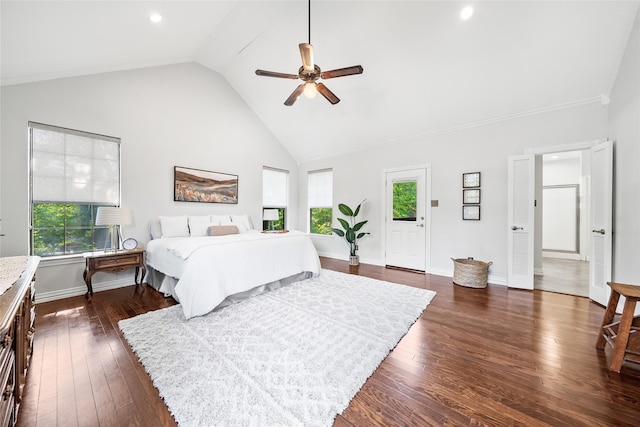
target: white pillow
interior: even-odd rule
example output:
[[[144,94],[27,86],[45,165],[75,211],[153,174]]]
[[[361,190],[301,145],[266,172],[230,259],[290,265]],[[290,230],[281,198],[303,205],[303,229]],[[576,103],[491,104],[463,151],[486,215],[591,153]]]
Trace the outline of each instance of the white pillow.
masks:
[[[211,222],[215,225],[233,225],[229,216],[230,215],[212,215],[211,218]]]
[[[191,237],[206,236],[207,234],[207,228],[212,224],[211,219],[209,215],[205,216],[188,216],[188,221],[190,233]]]
[[[162,233],[161,224],[159,218],[154,218],[149,224],[149,230],[151,238],[152,239],[158,239],[162,237]]]
[[[178,216],[166,217],[160,216],[160,220],[163,238],[168,237],[188,237],[189,233],[188,220],[186,215],[184,216]]]
[[[232,223],[238,227],[240,233],[244,233],[252,229],[253,228],[251,224],[251,222],[248,215],[244,214],[245,215],[231,215],[231,217]]]

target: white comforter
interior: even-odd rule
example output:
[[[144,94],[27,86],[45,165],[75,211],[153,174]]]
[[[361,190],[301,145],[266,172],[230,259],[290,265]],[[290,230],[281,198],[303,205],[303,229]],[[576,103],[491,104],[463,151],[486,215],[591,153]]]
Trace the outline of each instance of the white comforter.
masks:
[[[316,250],[307,234],[297,231],[290,231],[289,233],[279,234],[250,233],[227,236],[205,237],[191,237],[177,240],[168,245],[167,249],[185,261],[183,272],[176,286],[175,290],[187,318],[206,314],[217,306],[228,296],[303,272],[310,272],[316,275],[320,273],[320,263]]]

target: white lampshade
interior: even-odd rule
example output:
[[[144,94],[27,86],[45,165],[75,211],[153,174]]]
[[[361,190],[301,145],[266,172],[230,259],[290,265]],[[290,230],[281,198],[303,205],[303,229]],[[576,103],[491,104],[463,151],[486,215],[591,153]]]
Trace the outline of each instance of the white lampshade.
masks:
[[[263,220],[268,221],[274,221],[279,219],[279,213],[278,209],[264,209],[263,214]]]
[[[95,225],[99,226],[110,225],[127,225],[131,224],[131,214],[129,208],[117,207],[99,207],[97,211]]]

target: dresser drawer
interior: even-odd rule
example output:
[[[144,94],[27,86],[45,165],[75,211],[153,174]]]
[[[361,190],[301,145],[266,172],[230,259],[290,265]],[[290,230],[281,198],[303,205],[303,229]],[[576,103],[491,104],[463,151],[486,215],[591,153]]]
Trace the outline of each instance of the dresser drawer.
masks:
[[[0,372],[2,371],[10,357],[13,357],[14,350],[13,343],[15,336],[15,329],[12,327],[0,334]]]
[[[15,425],[16,419],[15,404],[15,400],[12,392],[7,398],[3,395],[0,406],[0,419],[3,423],[2,426],[11,426]]]
[[[0,420],[2,420],[2,426],[13,425],[14,410],[15,402],[14,398],[15,378],[15,360],[14,353],[10,352],[7,362],[0,371],[0,391],[2,395],[0,398]]]
[[[138,266],[141,262],[140,257],[137,253],[132,255],[124,255],[117,257],[99,258],[95,259],[94,270],[108,270],[116,268],[124,268],[132,266]]]

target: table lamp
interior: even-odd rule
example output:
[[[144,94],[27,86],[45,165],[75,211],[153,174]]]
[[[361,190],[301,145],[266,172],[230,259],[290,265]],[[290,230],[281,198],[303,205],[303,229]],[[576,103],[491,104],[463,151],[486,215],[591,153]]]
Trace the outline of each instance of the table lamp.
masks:
[[[263,214],[263,220],[268,221],[269,221],[269,230],[273,230],[273,221],[275,221],[279,219],[279,213],[278,209],[264,209]]]
[[[127,225],[131,224],[131,215],[128,208],[118,207],[98,207],[95,224],[97,226],[110,226],[109,236],[111,242],[111,246],[110,250],[117,251],[120,247],[121,242],[120,225]],[[107,241],[105,238],[105,253],[107,250]]]

